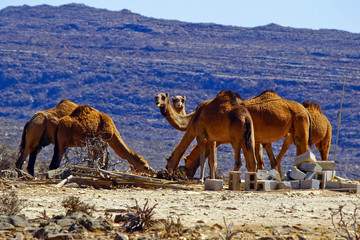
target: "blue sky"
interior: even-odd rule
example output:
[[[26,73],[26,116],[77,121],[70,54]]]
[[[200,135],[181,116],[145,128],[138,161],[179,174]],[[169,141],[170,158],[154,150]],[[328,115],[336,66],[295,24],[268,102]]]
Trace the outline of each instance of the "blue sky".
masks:
[[[26,4],[32,6],[43,4],[47,4],[57,6],[74,2],[77,3],[82,3],[89,6],[117,11],[125,8],[145,16],[166,19],[175,19],[188,22],[195,22],[216,23],[226,25],[231,25],[245,27],[254,27],[274,23],[286,26],[301,28],[321,29],[322,28],[343,30],[356,33],[360,33],[360,0],[257,0],[100,0],[85,0],[81,1],[53,0],[0,0],[0,9],[10,6],[17,6]]]

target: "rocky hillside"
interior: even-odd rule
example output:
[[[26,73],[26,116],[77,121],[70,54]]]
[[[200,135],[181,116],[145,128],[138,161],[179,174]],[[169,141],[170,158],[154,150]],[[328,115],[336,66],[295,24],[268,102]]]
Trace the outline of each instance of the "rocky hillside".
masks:
[[[44,5],[35,7],[9,7],[0,11],[0,143],[7,143],[15,149],[19,143],[23,125],[35,112],[53,107],[64,97],[80,104],[88,104],[110,115],[114,120],[126,143],[146,159],[157,169],[165,167],[165,159],[184,134],[172,128],[160,114],[154,103],[154,95],[159,92],[168,92],[172,95],[187,95],[187,110],[192,111],[200,102],[214,97],[220,89],[235,89],[245,99],[255,96],[267,89],[273,89],[282,97],[300,102],[310,100],[318,102],[333,126],[333,147],[335,142],[343,76],[347,76],[346,81],[338,148],[336,160],[338,172],[349,177],[359,177],[360,155],[360,95],[359,67],[360,63],[360,34],[334,30],[316,30],[288,28],[273,24],[254,28],[245,28],[212,24],[198,24],[149,18],[124,10],[118,12],[92,8],[83,5],[72,4],[58,7]],[[219,169],[224,171],[232,168],[234,162],[231,147],[221,147],[219,153]],[[293,146],[284,159],[284,167],[291,165],[295,154]],[[42,155],[42,159],[50,159],[53,147],[48,147],[48,153]],[[274,145],[276,154],[281,146],[280,142]],[[334,146],[330,153],[330,159],[334,160]]]

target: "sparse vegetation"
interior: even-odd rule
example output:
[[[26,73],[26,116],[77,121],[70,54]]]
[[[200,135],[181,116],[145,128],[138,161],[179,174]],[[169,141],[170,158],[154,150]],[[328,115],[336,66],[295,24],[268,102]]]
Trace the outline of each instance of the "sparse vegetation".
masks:
[[[183,226],[181,223],[180,217],[178,215],[176,218],[176,222],[175,224],[174,217],[170,216],[164,223],[164,225],[166,233],[166,237],[172,237],[175,232],[179,234],[179,236],[181,236],[183,231]]]
[[[136,204],[134,213],[130,208],[128,211],[127,217],[128,216],[122,226],[123,230],[130,233],[133,232],[139,231],[143,231],[148,229],[156,223],[157,221],[153,219],[154,212],[153,211],[157,205],[158,204],[156,204],[151,207],[148,204],[148,199],[145,204],[143,208],[139,207],[138,203],[135,199]]]
[[[7,144],[2,143],[1,145],[0,143],[0,169],[2,170],[11,168],[16,160],[16,152],[10,149]]]
[[[353,212],[345,211],[344,207],[346,206],[344,205],[340,205],[338,209],[330,209],[331,211],[331,220],[334,227],[338,234],[339,234],[344,238],[350,240],[359,240],[360,238],[360,217],[359,213],[360,207],[357,203],[353,203],[354,207]]]
[[[0,214],[9,216],[12,215],[16,215],[20,213],[24,206],[25,201],[19,199],[15,191],[6,189],[2,189],[2,194],[0,198]]]
[[[183,170],[179,168],[175,170],[170,169],[166,170],[162,170],[158,171],[156,177],[161,179],[172,180],[188,180],[187,176],[186,175],[185,171],[183,171]]]
[[[67,215],[71,214],[75,212],[83,212],[89,215],[92,215],[92,213],[95,209],[95,206],[93,205],[88,204],[81,201],[80,198],[73,196],[69,196],[63,200],[62,205],[67,211],[66,214]]]
[[[233,223],[227,224],[226,221],[225,217],[223,217],[225,228],[225,234],[219,233],[220,236],[222,240],[230,240],[238,233],[240,232],[238,231],[233,232]]]

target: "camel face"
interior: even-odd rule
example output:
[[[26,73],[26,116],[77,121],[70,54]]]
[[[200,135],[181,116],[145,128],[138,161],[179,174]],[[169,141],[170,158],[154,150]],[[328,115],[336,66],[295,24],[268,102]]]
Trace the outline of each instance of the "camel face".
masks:
[[[184,97],[180,96],[174,96],[176,97],[172,97],[172,99],[174,107],[181,108],[184,106],[186,98],[184,95]]]
[[[156,107],[160,108],[165,106],[168,95],[169,94],[162,93],[158,93],[160,94],[156,94],[155,97],[155,103]]]

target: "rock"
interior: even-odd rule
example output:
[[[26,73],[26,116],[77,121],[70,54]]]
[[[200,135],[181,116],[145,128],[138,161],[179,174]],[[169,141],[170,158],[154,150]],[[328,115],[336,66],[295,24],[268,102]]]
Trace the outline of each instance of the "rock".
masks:
[[[114,239],[115,240],[128,240],[128,237],[125,235],[121,233],[117,232],[116,231],[116,235]]]
[[[16,227],[23,227],[25,228],[29,226],[29,224],[26,220],[21,217],[17,215],[12,215],[14,216],[9,216],[10,223]]]
[[[71,170],[71,168],[69,167],[62,167],[60,168],[48,171],[47,174],[47,178],[52,179],[64,179],[70,176]]]
[[[15,227],[11,224],[7,222],[0,222],[0,231],[15,230]]]
[[[75,219],[65,218],[66,219],[62,219],[56,220],[56,224],[60,226],[63,230],[64,229],[68,230],[72,225],[76,224],[76,220]]]

